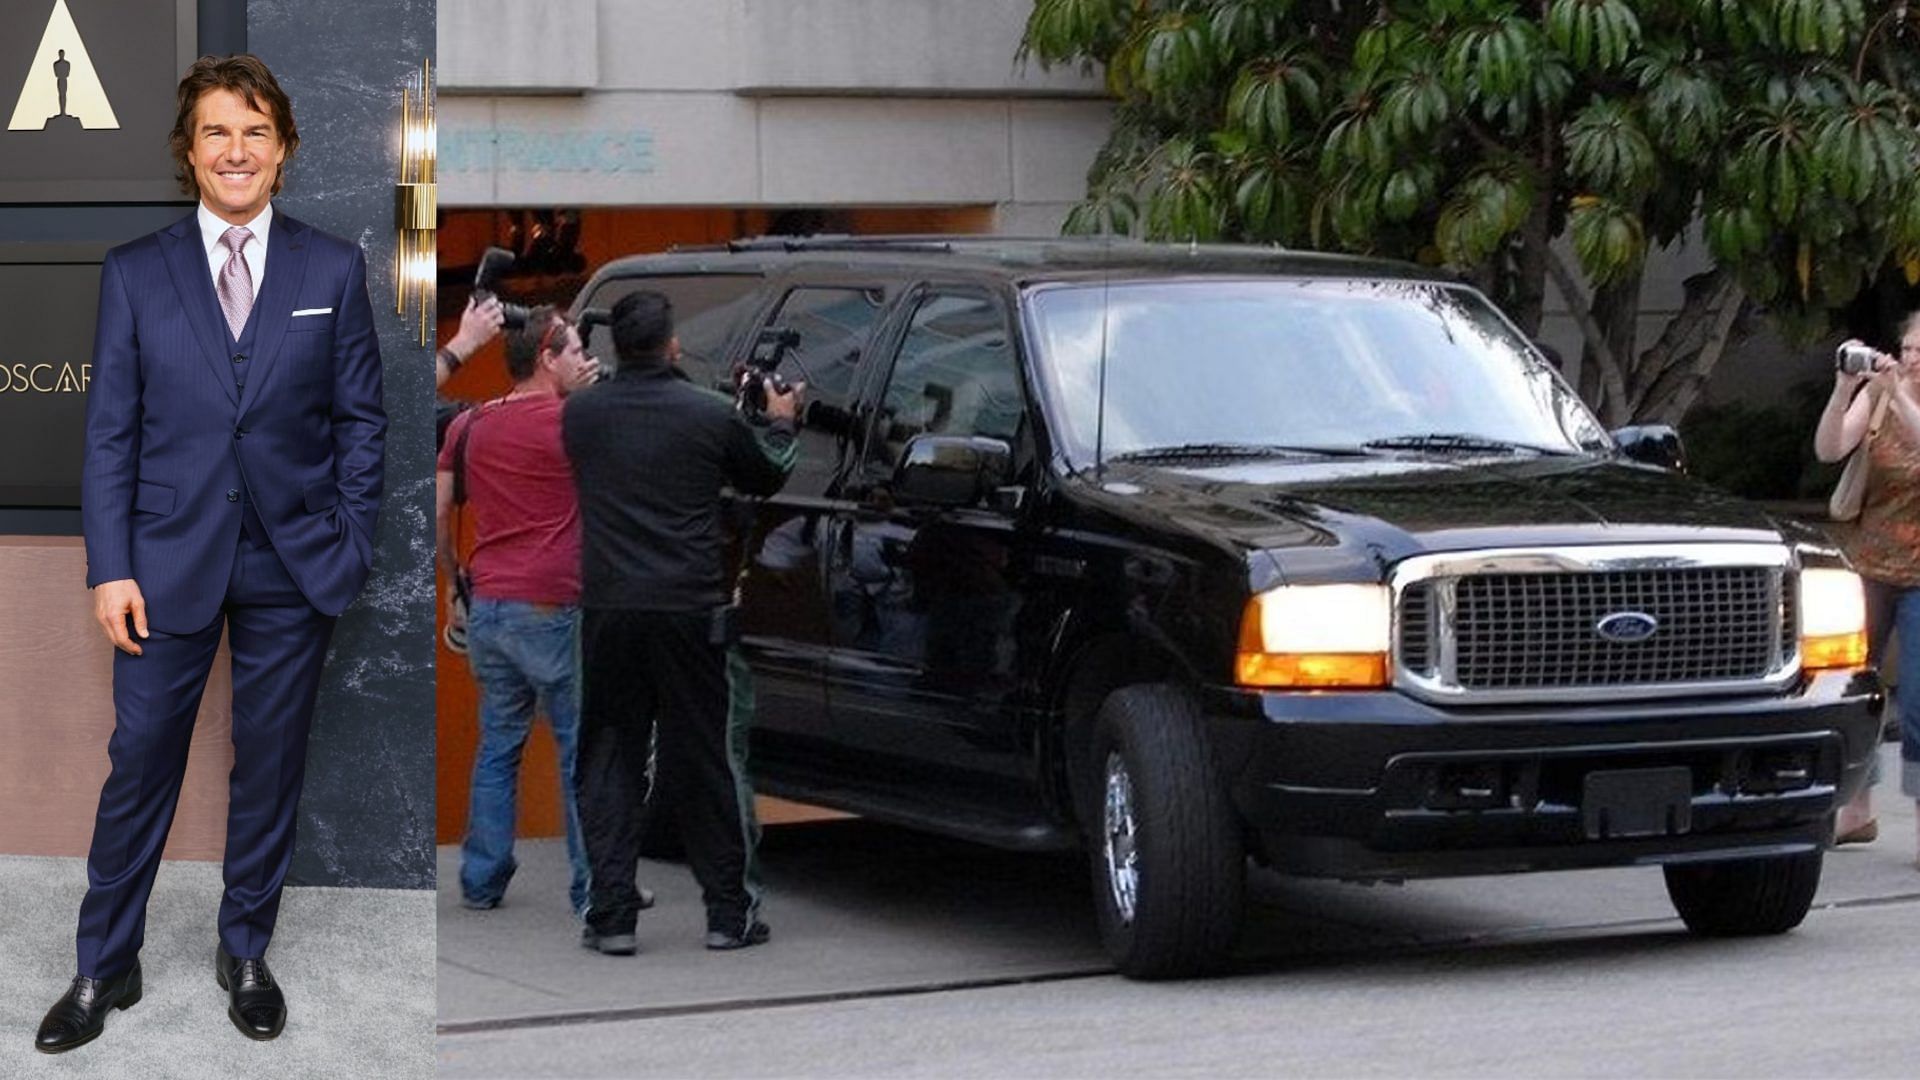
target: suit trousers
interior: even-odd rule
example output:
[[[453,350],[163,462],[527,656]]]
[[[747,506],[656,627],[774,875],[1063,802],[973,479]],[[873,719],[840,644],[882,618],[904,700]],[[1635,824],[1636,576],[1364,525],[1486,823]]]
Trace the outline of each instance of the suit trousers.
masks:
[[[309,729],[325,654],[336,619],[314,609],[293,581],[274,548],[258,545],[242,531],[221,610],[209,625],[193,633],[171,634],[151,630],[140,657],[116,651],[112,676],[116,723],[109,745],[111,771],[101,793],[88,862],[89,887],[80,909],[77,944],[79,974],[111,978],[131,968],[143,943],[146,906],[176,808],[197,712],[223,629],[227,632],[232,662],[232,766],[224,866],[225,889],[218,916],[219,940],[235,958],[262,957],[274,928],[283,881],[293,850]]]
[[[632,933],[639,912],[636,873],[645,813],[668,813],[679,828],[689,866],[702,889],[709,929],[739,935],[757,916],[762,896],[755,853],[760,835],[747,770],[747,743],[753,708],[750,672],[736,650],[710,642],[712,614],[587,608],[583,613],[581,730],[575,777],[582,834],[590,870],[588,924],[599,934]]]

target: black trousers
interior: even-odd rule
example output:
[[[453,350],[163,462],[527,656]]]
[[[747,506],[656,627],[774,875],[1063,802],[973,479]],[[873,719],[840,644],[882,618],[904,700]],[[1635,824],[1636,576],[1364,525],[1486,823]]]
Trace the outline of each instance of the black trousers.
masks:
[[[753,705],[749,671],[735,649],[712,643],[710,612],[662,612],[586,608],[582,620],[583,681],[580,738],[575,774],[576,796],[590,874],[588,924],[599,933],[631,933],[637,922],[636,876],[642,819],[648,805],[670,814],[679,827],[690,867],[702,890],[709,929],[738,933],[757,916],[761,894],[755,857],[759,833],[747,771],[747,740]]]

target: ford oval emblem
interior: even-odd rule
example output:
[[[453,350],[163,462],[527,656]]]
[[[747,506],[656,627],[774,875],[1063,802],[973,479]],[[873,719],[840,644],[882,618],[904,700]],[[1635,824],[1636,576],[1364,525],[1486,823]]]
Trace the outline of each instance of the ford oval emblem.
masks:
[[[1622,644],[1646,641],[1655,635],[1659,625],[1656,619],[1644,612],[1614,612],[1599,620],[1594,627],[1599,636],[1608,641]]]

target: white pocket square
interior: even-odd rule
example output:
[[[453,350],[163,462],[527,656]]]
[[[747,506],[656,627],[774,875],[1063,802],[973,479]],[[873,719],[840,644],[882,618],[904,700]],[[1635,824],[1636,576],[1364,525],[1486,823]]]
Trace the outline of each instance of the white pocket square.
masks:
[[[317,308],[296,310],[292,312],[290,317],[296,317],[331,314],[333,311],[332,307],[326,308]]]

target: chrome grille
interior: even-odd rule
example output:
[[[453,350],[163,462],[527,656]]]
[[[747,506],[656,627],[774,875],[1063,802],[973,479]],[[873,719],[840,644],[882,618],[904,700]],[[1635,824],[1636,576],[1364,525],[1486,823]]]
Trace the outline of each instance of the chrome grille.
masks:
[[[1420,583],[1406,589],[1399,602],[1399,662],[1405,669],[1430,677],[1435,672],[1435,658],[1432,646],[1435,638],[1433,592],[1431,583]]]
[[[1790,657],[1797,654],[1799,637],[1799,616],[1797,607],[1798,591],[1797,587],[1786,587],[1793,582],[1783,576],[1780,593],[1781,605],[1781,613],[1779,629],[1779,657]]]
[[[1497,574],[1463,578],[1456,581],[1453,629],[1456,650],[1455,683],[1468,690],[1629,686],[1763,678],[1773,666],[1779,639],[1779,603],[1774,571],[1763,568],[1700,569],[1578,574]],[[1652,638],[1624,643],[1605,639],[1595,627],[1605,618],[1620,612],[1645,613],[1659,624]]]
[[[1798,669],[1797,585],[1791,555],[1782,545],[1630,545],[1549,549],[1500,549],[1419,556],[1394,570],[1396,683],[1417,696],[1465,702],[1578,698],[1590,700],[1779,689]],[[1614,631],[1639,620],[1612,618],[1630,613],[1645,616],[1658,627],[1639,641],[1600,633],[1601,622]]]

